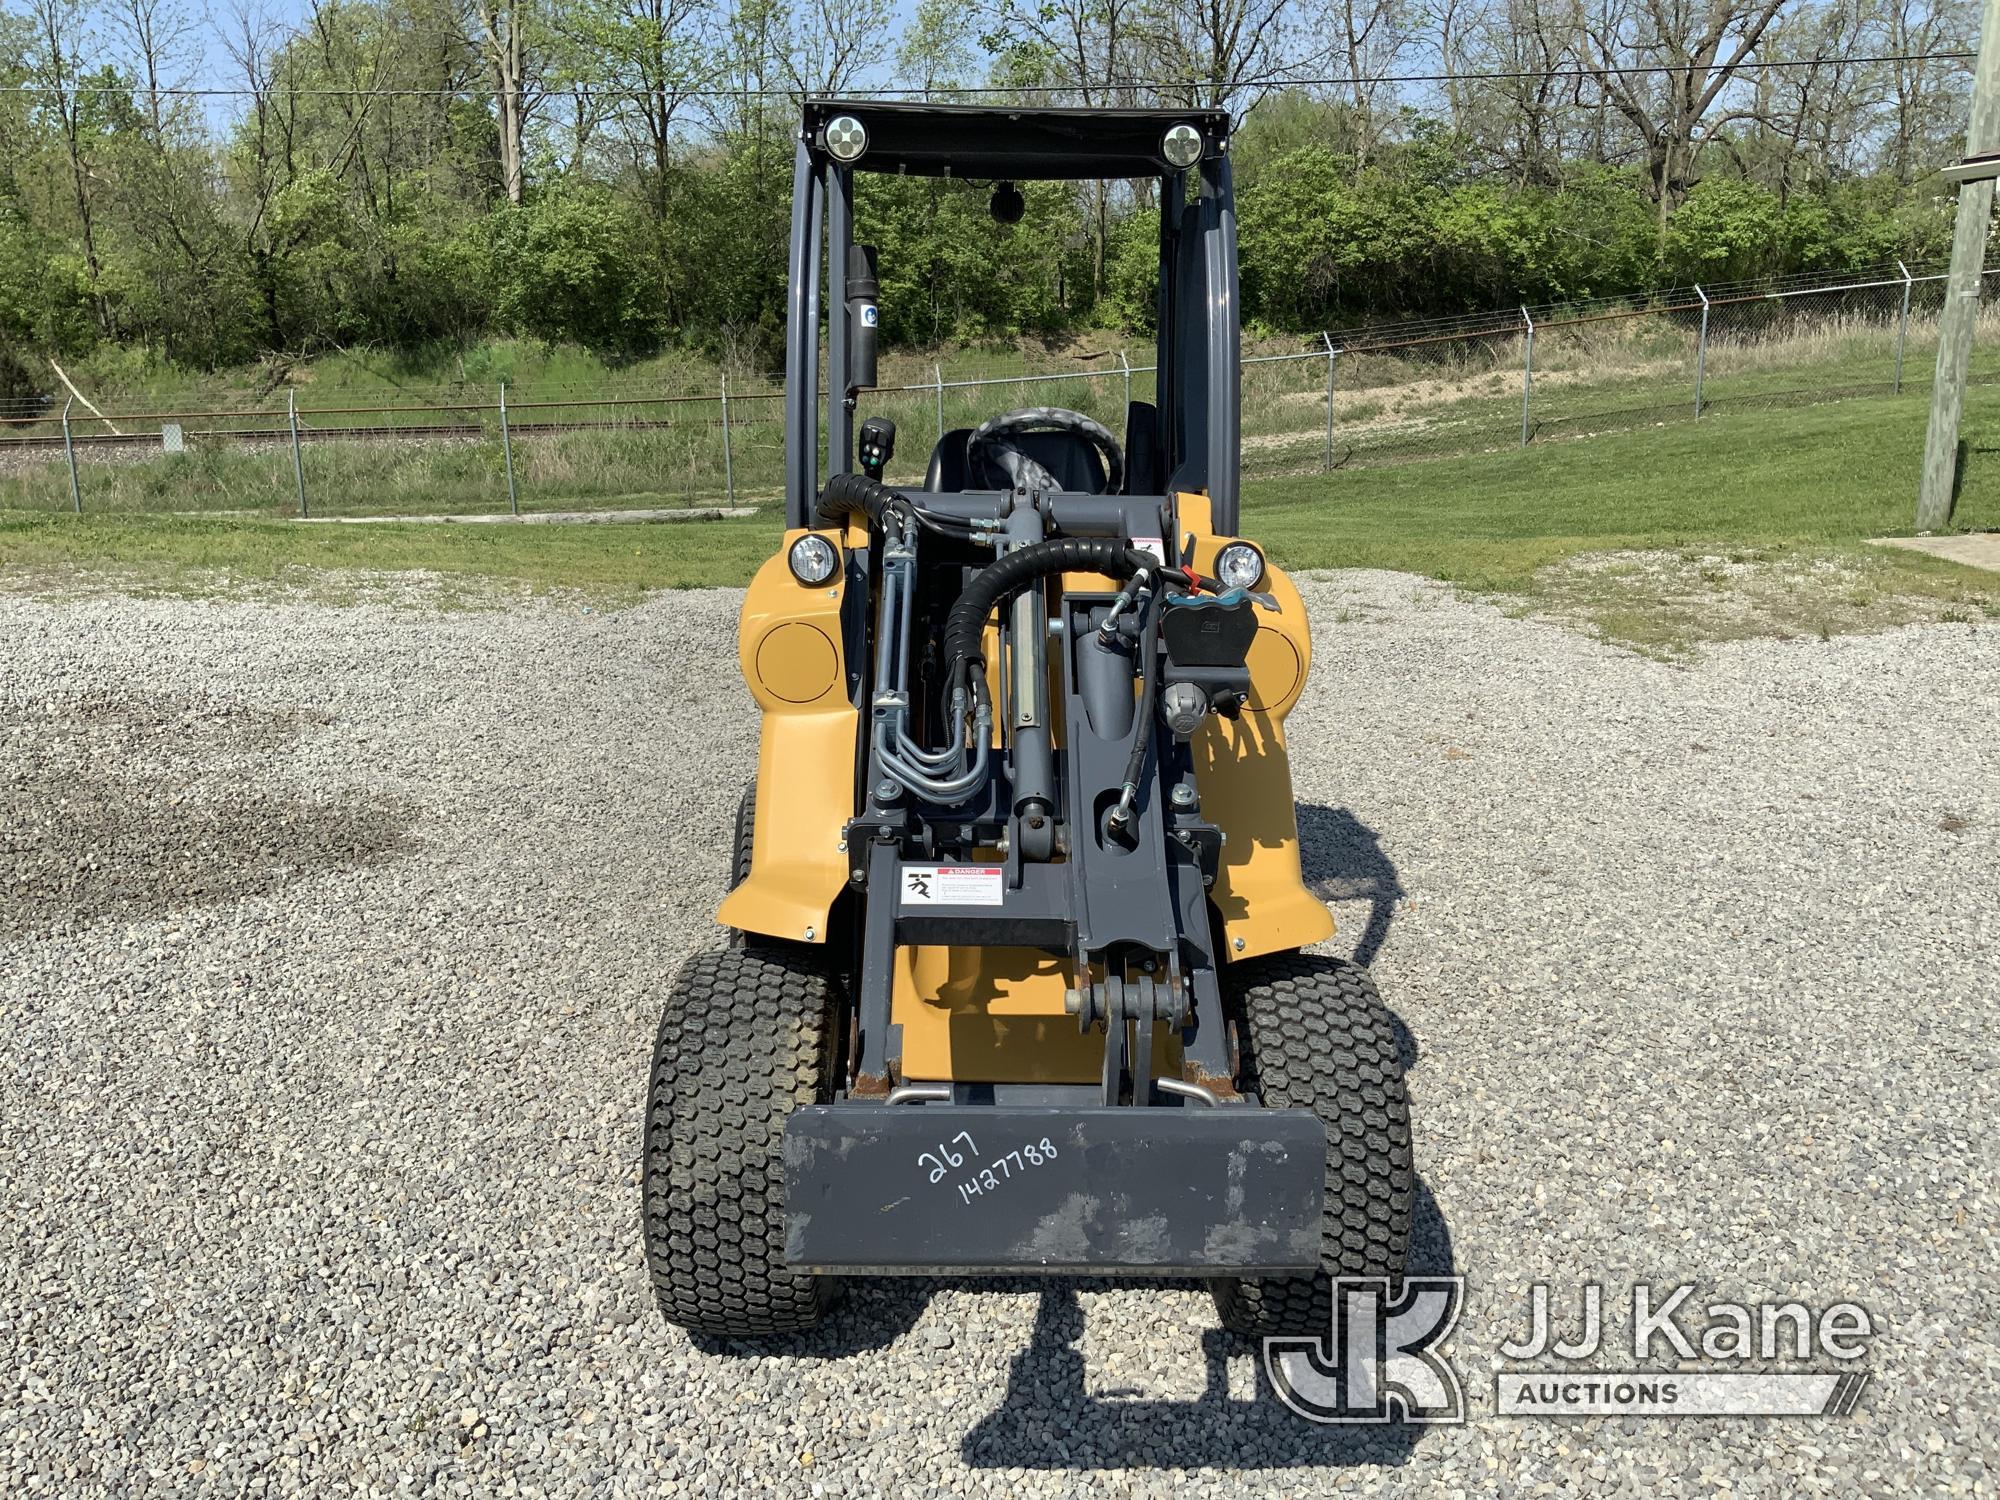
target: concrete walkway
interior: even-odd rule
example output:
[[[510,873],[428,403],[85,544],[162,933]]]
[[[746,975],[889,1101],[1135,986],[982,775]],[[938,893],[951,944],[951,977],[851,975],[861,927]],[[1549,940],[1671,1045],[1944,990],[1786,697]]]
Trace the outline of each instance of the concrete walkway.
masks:
[[[1971,566],[2000,572],[2000,532],[1978,532],[1957,535],[1898,537],[1872,539],[1872,544],[1912,550]]]

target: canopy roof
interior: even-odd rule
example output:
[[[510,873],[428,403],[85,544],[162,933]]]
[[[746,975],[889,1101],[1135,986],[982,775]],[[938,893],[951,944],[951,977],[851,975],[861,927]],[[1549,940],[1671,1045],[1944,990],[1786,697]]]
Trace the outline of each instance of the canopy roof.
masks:
[[[1161,154],[1161,141],[1169,126],[1188,122],[1203,133],[1205,159],[1223,153],[1231,124],[1227,111],[1207,109],[1133,109],[947,104],[813,97],[804,102],[805,137],[817,160],[828,161],[821,138],[826,121],[845,114],[859,121],[868,133],[867,149],[853,167],[858,171],[1019,180],[1156,177],[1172,170]]]

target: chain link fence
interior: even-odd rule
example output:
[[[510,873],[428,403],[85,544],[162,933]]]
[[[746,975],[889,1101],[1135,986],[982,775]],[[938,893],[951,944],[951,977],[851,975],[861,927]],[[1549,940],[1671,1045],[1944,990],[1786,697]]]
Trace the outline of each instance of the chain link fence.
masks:
[[[1295,370],[1260,410],[1251,407],[1258,380],[1245,370],[1245,474],[1298,473],[1467,455],[1700,418],[1726,411],[1929,392],[1945,276],[1896,267],[1884,275],[1835,283],[1805,279],[1671,288],[1651,295],[1367,327],[1324,335],[1321,351],[1290,356]],[[1982,359],[1975,363],[1974,381],[2000,379],[2000,311],[1988,305],[1981,318]],[[1273,420],[1273,408],[1315,409],[1325,422],[1317,450],[1301,423]]]
[[[1252,480],[1483,453],[1764,407],[1928,392],[1946,278],[1898,266],[1866,278],[1701,285],[1624,298],[1366,326],[1321,334],[1302,348],[1254,347],[1242,365],[1243,474]],[[444,386],[397,405],[279,403],[216,410],[101,412],[72,400],[0,407],[0,508],[264,514],[310,517],[752,508],[777,502],[783,471],[783,392],[719,377],[714,392]],[[888,415],[900,431],[890,482],[921,484],[932,447],[946,434],[1012,408],[1051,405],[1080,410],[1122,434],[1128,403],[1155,400],[1154,368],[1118,352],[1083,369],[966,379],[935,365],[922,377],[862,393],[857,416]],[[1972,380],[2000,380],[2000,307],[1983,309]]]

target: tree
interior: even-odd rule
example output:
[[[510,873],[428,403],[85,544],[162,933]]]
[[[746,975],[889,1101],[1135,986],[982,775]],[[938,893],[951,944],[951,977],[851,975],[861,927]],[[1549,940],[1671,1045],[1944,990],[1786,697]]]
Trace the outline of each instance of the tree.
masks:
[[[94,142],[87,127],[82,75],[88,37],[85,12],[78,0],[30,0],[34,50],[29,56],[31,81],[40,86],[39,103],[55,120],[87,276],[88,294],[100,331],[109,338],[114,330],[110,302],[103,285],[103,268],[97,241],[94,176],[87,155]]]
[[[896,51],[897,73],[927,98],[949,98],[958,91],[972,63],[971,45],[976,27],[972,10],[954,0],[919,0]]]
[[[1037,91],[1037,98],[1063,100],[1089,107],[1113,107],[1136,102],[1137,67],[1143,37],[1141,0],[998,0],[982,42],[996,57],[996,82]],[[1109,183],[1094,180],[1078,186],[1091,247],[1089,300],[1093,303],[1103,292],[1113,216],[1113,190]]]
[[[1331,53],[1324,45],[1310,50],[1296,0],[1149,0],[1137,19],[1141,71],[1173,86],[1169,95],[1192,107],[1226,108],[1247,106],[1289,72],[1310,75]]]
[[[1587,152],[1582,137],[1589,126],[1573,74],[1579,60],[1567,0],[1500,0],[1500,4],[1462,20],[1461,45],[1465,70],[1496,76],[1459,87],[1461,129],[1477,143],[1482,160],[1511,184],[1519,188],[1561,186],[1568,166]]]
[[[491,222],[492,248],[489,260],[500,278],[495,312],[511,331],[551,341],[569,340],[599,349],[621,351],[649,347],[659,332],[645,291],[653,278],[647,274],[644,236],[631,208],[602,186],[586,184],[538,194],[528,206],[498,215]]]
[[[1875,0],[1824,0],[1780,18],[1767,37],[1773,53],[1810,65],[1764,72],[1755,79],[1754,106],[1748,113],[1762,160],[1749,160],[1741,149],[1733,151],[1745,173],[1773,185],[1781,206],[1797,190],[1856,164],[1859,144],[1874,124],[1885,81],[1878,67],[1853,61],[1867,46]]]
[[[1583,59],[1614,109],[1622,115],[1643,144],[1649,193],[1656,205],[1663,239],[1668,216],[1698,180],[1701,149],[1719,128],[1739,116],[1733,112],[1717,113],[1717,106],[1777,16],[1785,0],[1634,0],[1629,8],[1594,15],[1585,10],[1585,0],[1575,0],[1578,38]]]
[[[494,98],[498,129],[499,170],[503,190],[508,201],[517,205],[523,202],[525,147],[530,117],[540,96],[531,70],[538,59],[530,47],[530,33],[538,33],[533,0],[467,0],[465,34],[481,60]]]
[[[1956,153],[1956,143],[1963,139],[1964,113],[1958,102],[1969,95],[1969,69],[1965,61],[1929,61],[1932,54],[1975,50],[1978,43],[1978,18],[1974,6],[1962,0],[1882,0],[1882,52],[1899,60],[1888,65],[1893,112],[1888,163],[1897,183],[1907,185]]]
[[[1408,42],[1405,0],[1325,0],[1319,24],[1333,39],[1339,61],[1346,71],[1346,95],[1353,112],[1355,173],[1357,177],[1366,167],[1382,137],[1381,84],[1371,79],[1392,69]]]
[[[1973,29],[1969,0],[1731,0],[1116,0],[921,0],[899,29],[884,0],[483,0],[288,0],[283,12],[236,14],[225,29],[188,0],[23,0],[1,14],[0,133],[0,385],[36,387],[51,353],[107,385],[126,359],[210,367],[361,344],[401,348],[505,336],[584,341],[626,356],[681,343],[768,366],[787,307],[785,250],[798,92],[904,80],[939,98],[998,88],[1025,102],[1218,104],[1246,113],[1234,139],[1247,318],[1283,331],[1633,290],[1663,277],[1717,277],[1932,260],[1948,230],[1930,170],[1955,147],[1962,62],[1854,63],[1855,55],[1957,49]],[[1027,218],[1011,231],[989,222],[984,184],[862,176],[861,221],[883,252],[884,336],[893,342],[1147,327],[1154,303],[1155,211],[1148,183],[1027,185]],[[1452,82],[1431,96],[1371,83],[1415,42],[1458,72],[1519,75]],[[175,84],[208,77],[203,51],[234,57],[244,94],[234,108],[176,98]],[[1328,87],[1286,84],[1287,63],[1344,80]]]
[[[864,69],[871,65],[889,32],[893,11],[892,0],[794,0],[795,8],[783,33],[789,42],[782,55],[786,73],[794,91],[800,94],[837,94],[855,85]]]
[[[579,95],[601,95],[608,100],[609,117],[626,133],[633,165],[650,185],[650,200],[656,215],[666,215],[677,136],[685,109],[698,91],[716,82],[726,68],[716,17],[707,0],[579,0],[556,16],[562,72],[579,80]]]

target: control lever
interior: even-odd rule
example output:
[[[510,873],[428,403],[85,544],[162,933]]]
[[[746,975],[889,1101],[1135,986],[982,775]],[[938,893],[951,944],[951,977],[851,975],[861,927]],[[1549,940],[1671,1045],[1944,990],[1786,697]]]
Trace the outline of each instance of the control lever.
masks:
[[[892,420],[880,416],[867,418],[860,425],[857,441],[859,464],[865,476],[876,483],[882,483],[884,470],[895,452],[896,426]]]

